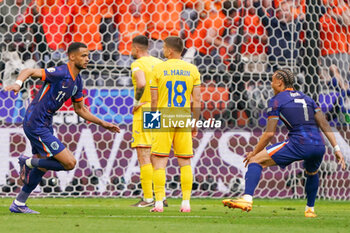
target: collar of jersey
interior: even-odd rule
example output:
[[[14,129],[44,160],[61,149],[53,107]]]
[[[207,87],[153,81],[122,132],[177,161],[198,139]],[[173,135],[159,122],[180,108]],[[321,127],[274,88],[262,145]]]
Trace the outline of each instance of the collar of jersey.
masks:
[[[74,82],[76,78],[77,77],[74,77],[73,73],[69,64],[68,62],[67,65],[67,66],[70,74],[73,80]]]

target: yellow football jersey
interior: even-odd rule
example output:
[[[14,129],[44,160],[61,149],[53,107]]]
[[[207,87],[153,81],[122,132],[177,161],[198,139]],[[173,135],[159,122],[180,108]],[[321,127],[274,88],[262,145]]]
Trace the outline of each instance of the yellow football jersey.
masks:
[[[152,71],[154,66],[158,64],[163,62],[163,61],[157,58],[150,56],[145,56],[138,59],[131,64],[132,80],[132,81],[134,88],[135,94],[136,92],[136,85],[135,72],[139,70],[142,70],[145,74],[146,81],[146,85],[144,91],[144,92],[140,100],[141,103],[146,102],[151,102],[150,86],[150,82],[152,77]]]
[[[170,108],[172,109],[180,107],[190,109],[191,105],[191,97],[192,91],[194,86],[200,85],[200,74],[196,66],[192,64],[179,59],[170,59],[155,66],[153,70],[153,74],[151,84],[151,89],[158,89],[158,108]]]

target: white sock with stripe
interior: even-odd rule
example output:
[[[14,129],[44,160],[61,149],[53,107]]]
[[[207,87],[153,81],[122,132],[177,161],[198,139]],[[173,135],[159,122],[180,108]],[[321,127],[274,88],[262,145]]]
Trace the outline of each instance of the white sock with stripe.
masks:
[[[30,158],[25,161],[26,164],[29,168],[33,168],[32,163],[31,165],[31,160],[33,159]]]

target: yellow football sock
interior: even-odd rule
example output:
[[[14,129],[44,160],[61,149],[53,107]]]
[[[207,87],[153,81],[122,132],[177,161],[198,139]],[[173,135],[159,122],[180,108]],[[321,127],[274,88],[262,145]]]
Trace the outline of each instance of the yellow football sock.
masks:
[[[153,177],[154,190],[155,196],[155,200],[158,201],[163,201],[163,199],[165,196],[165,184],[166,180],[165,169],[156,169],[158,170],[154,170]]]
[[[140,176],[142,188],[144,195],[144,200],[149,199],[153,199],[152,181],[153,177],[153,169],[152,164],[147,164],[140,167]]]
[[[181,173],[181,186],[182,190],[183,200],[190,200],[192,188],[193,178],[192,169],[191,165],[189,165],[181,167],[180,171]]]

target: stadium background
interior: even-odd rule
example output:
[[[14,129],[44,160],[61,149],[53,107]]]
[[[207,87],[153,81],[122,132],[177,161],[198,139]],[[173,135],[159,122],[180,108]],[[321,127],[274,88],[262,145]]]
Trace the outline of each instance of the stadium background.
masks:
[[[34,194],[40,196],[92,196],[139,197],[141,193],[136,153],[130,148],[133,95],[129,66],[132,61],[130,54],[130,42],[135,35],[144,34],[150,38],[152,55],[161,57],[162,39],[169,35],[178,35],[185,39],[186,49],[183,58],[199,66],[202,77],[202,119],[213,117],[223,122],[223,128],[218,130],[203,130],[194,141],[195,156],[192,161],[194,173],[193,197],[214,197],[235,196],[241,194],[244,183],[243,155],[254,147],[266,124],[265,108],[268,100],[273,94],[270,85],[271,75],[277,68],[289,68],[297,75],[296,89],[303,91],[312,97],[327,115],[348,164],[350,160],[350,106],[349,102],[350,58],[350,13],[349,2],[344,0],[279,0],[269,1],[237,0],[228,1],[206,0],[87,0],[0,0],[0,76],[3,87],[13,81],[20,70],[26,67],[37,67],[46,68],[67,62],[65,50],[71,41],[81,41],[87,44],[91,54],[91,61],[87,70],[82,72],[85,86],[85,103],[94,114],[108,121],[118,123],[123,131],[119,134],[113,135],[101,128],[82,121],[74,114],[71,103],[67,102],[54,118],[55,131],[64,144],[74,153],[78,161],[76,168],[69,172],[48,172]],[[19,96],[0,90],[0,196],[14,196],[20,189],[17,158],[21,152],[29,155],[31,150],[22,130],[21,124],[26,107],[42,84],[39,80],[27,81]],[[282,170],[276,167],[267,169],[264,173],[256,193],[258,197],[301,198],[305,196],[303,186],[305,179],[301,163],[295,163]],[[329,199],[350,199],[349,165],[346,171],[340,171],[331,154],[332,150],[328,144],[328,148],[320,170],[320,185],[318,197]],[[167,196],[180,197],[179,172],[175,159],[170,161],[167,171]],[[286,130],[281,124],[274,142],[286,139]]]

